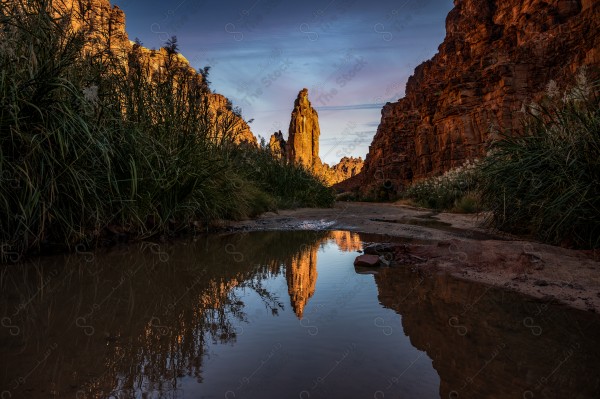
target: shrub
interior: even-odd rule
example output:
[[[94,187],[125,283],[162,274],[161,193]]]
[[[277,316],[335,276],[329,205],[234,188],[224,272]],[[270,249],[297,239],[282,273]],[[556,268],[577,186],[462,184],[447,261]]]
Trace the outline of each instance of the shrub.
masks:
[[[475,160],[467,160],[463,166],[452,169],[440,176],[429,178],[415,183],[408,187],[402,194],[403,198],[413,200],[417,205],[438,210],[447,210],[454,209],[460,212],[474,212],[478,210],[478,198],[476,193],[478,178],[478,166],[481,161]]]
[[[246,171],[246,177],[253,180],[258,187],[273,198],[276,207],[280,208],[313,207],[331,207],[335,200],[334,190],[326,186],[324,182],[300,164],[296,164],[275,158],[267,148],[247,148],[238,151],[238,155],[235,161],[241,171]]]
[[[600,106],[598,94],[599,84],[588,84],[583,71],[577,77],[578,84],[561,98],[557,94],[556,84],[550,84],[547,97],[539,104],[534,104],[528,109],[524,124],[524,134],[516,136],[506,135],[493,145],[489,155],[482,166],[481,192],[483,200],[492,213],[488,221],[494,228],[531,234],[544,241],[555,244],[568,244],[583,247],[598,247],[600,243]]]

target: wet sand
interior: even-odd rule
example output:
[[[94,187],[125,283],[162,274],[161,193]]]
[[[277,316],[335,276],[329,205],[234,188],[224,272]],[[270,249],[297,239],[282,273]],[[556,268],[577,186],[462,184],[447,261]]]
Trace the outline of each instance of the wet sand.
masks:
[[[507,235],[494,234],[481,226],[483,215],[469,215],[434,212],[397,204],[363,203],[337,203],[333,209],[296,209],[264,214],[255,219],[245,221],[224,223],[221,228],[226,231],[237,231],[318,229],[343,230],[381,235],[387,240],[406,242],[408,252],[423,261],[419,263],[401,267],[412,267],[423,273],[446,272],[463,279],[481,282],[519,292],[551,302],[558,302],[571,307],[600,313],[600,251],[584,251],[561,248]]]

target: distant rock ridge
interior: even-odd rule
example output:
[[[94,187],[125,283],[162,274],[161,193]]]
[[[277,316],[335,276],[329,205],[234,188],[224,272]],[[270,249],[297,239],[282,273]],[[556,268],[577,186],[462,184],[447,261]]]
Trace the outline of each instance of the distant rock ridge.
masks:
[[[112,6],[109,0],[54,0],[54,4],[64,13],[71,16],[71,24],[75,30],[84,32],[86,41],[85,50],[90,54],[109,51],[124,61],[124,65],[128,66],[127,61],[134,50],[138,51],[143,63],[147,66],[150,74],[157,73],[164,67],[168,54],[164,48],[157,50],[151,50],[144,47],[136,46],[134,42],[130,41],[125,28],[125,13],[117,6]],[[238,143],[243,142],[258,146],[258,142],[248,125],[242,118],[234,113],[227,98],[222,95],[208,92],[206,95],[208,99],[208,104],[213,120],[216,120],[217,115],[225,115],[233,120],[232,128],[234,141]],[[177,54],[176,61],[179,67],[188,69],[202,83],[203,77],[190,64],[188,60],[181,54]]]
[[[319,148],[320,130],[317,111],[312,106],[308,97],[308,89],[304,88],[298,93],[291,116],[287,142],[280,130],[270,137],[269,144],[272,155],[279,159],[283,159],[289,162],[301,165],[312,172],[330,185],[335,184],[354,176],[360,172],[363,162],[362,158],[345,157],[336,165],[332,167],[322,162],[319,156]]]
[[[446,37],[435,56],[417,67],[407,83],[405,97],[394,103],[384,105],[380,124],[368,152],[362,172],[352,184],[366,194],[384,186],[398,192],[413,181],[440,174],[473,158],[483,156],[490,139],[490,127],[519,130],[522,105],[540,98],[549,82],[554,79],[561,88],[571,84],[580,67],[587,66],[588,74],[597,77],[600,60],[600,0],[560,0],[551,2],[540,0],[455,0],[454,8],[446,18]]]
[[[364,163],[362,157],[354,158],[356,157],[343,157],[338,163],[330,168],[333,173],[333,179],[331,179],[331,184],[337,184],[358,175],[361,171]]]
[[[280,129],[279,131],[274,133],[271,137],[269,143],[269,148],[273,156],[278,159],[287,159],[287,144]]]

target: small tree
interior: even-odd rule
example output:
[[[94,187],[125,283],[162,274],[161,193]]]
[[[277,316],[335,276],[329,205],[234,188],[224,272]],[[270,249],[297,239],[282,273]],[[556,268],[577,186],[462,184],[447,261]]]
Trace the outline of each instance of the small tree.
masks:
[[[203,91],[206,93],[210,93],[210,86],[211,82],[208,79],[211,67],[212,66],[205,66],[204,68],[200,68],[198,71],[201,76],[202,76],[203,80],[202,84],[203,86]]]
[[[165,44],[165,49],[169,55],[174,55],[178,54],[179,50],[178,44],[178,40],[176,36],[172,36]]]

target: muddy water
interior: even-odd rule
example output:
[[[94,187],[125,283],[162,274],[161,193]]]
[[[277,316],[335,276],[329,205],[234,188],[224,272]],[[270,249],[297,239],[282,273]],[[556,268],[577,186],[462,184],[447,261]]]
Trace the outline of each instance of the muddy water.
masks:
[[[41,259],[26,265],[2,267],[0,277],[0,398],[451,398],[600,398],[600,321],[597,316],[520,296],[494,287],[480,285],[440,275],[428,276],[404,269],[386,269],[374,274],[367,270],[354,270],[353,261],[365,238],[349,232],[270,232],[208,237],[168,245],[146,244],[93,254],[87,253]]]

